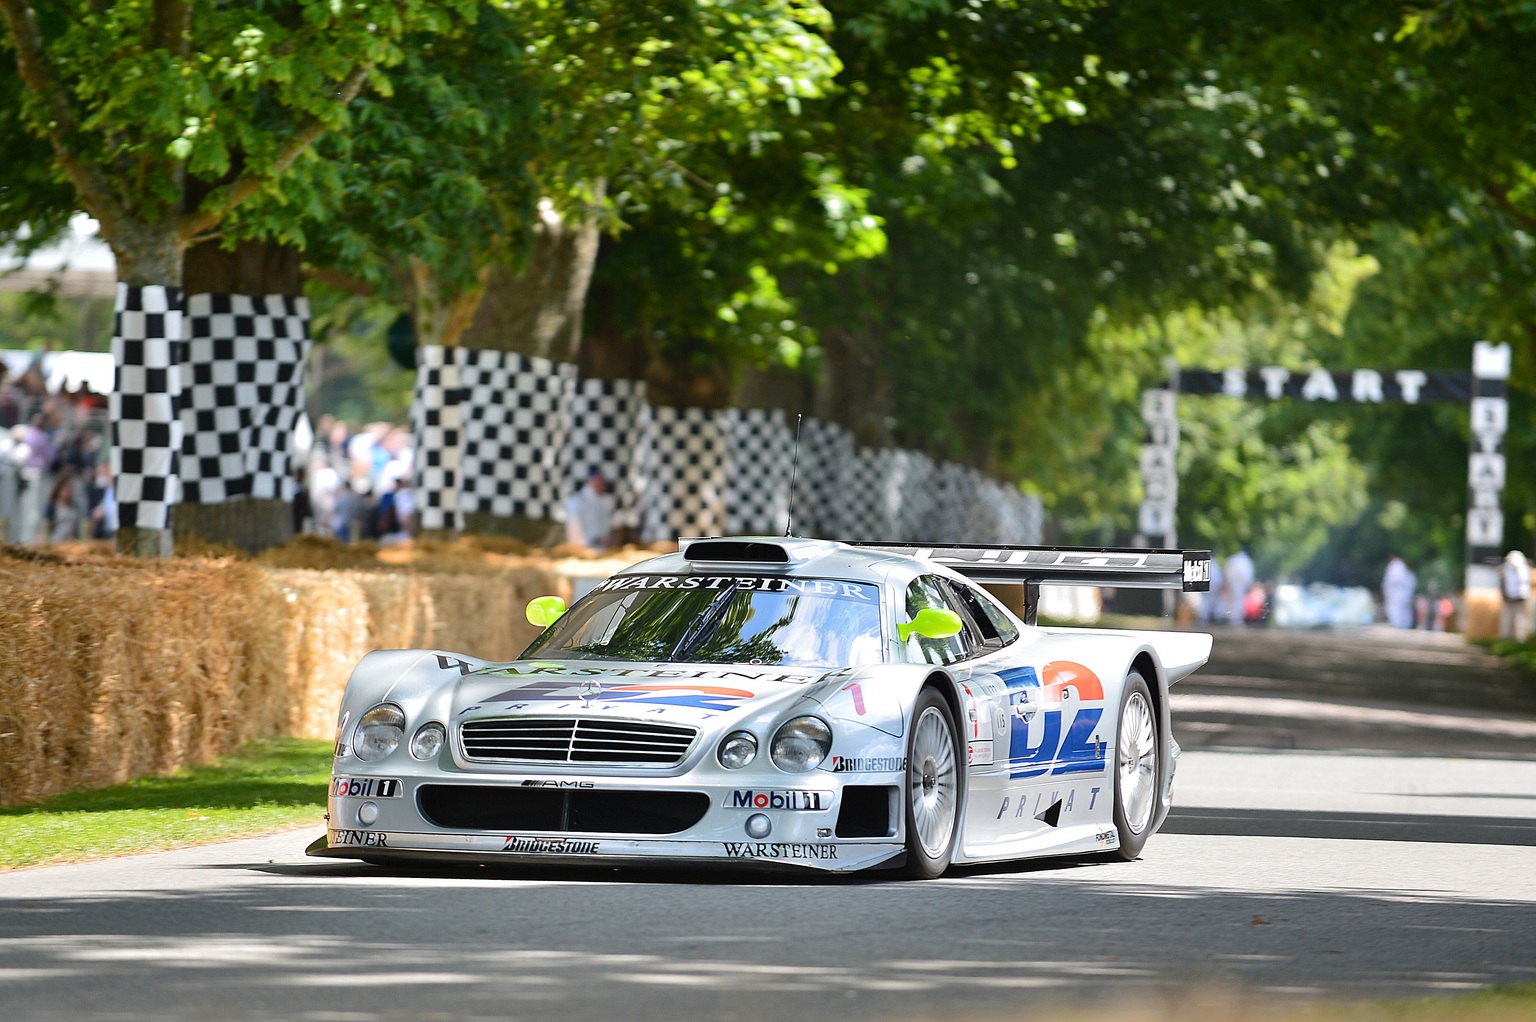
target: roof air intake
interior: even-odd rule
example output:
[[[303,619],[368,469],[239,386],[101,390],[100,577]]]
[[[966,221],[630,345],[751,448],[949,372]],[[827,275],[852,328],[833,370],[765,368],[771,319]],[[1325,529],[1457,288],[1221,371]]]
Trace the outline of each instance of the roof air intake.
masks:
[[[788,551],[779,544],[756,541],[722,540],[706,540],[689,543],[683,550],[684,558],[691,561],[724,562],[744,562],[762,564],[787,564],[791,561]]]

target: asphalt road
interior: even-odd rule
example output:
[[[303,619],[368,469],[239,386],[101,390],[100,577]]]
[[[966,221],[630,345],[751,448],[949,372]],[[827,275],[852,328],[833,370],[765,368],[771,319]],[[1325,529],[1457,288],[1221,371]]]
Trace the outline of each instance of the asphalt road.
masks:
[[[1536,691],[1449,636],[1221,631],[1208,671],[1175,689],[1176,734],[1186,750],[1177,780],[1177,812],[1136,863],[1056,861],[968,872],[927,883],[585,872],[403,871],[304,859],[308,831],[142,857],[0,874],[0,1019],[21,1020],[251,1019],[342,1020],[470,1018],[733,1019],[1027,1017],[1061,1006],[1175,998],[1194,986],[1266,1001],[1279,996],[1373,996],[1458,991],[1496,982],[1536,981]]]

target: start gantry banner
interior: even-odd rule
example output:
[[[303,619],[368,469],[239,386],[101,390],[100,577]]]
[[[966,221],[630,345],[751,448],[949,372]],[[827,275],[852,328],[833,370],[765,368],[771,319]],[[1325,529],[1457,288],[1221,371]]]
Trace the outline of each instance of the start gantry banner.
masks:
[[[1473,375],[1465,372],[1414,369],[1294,370],[1276,366],[1220,370],[1180,370],[1177,379],[1177,392],[1194,395],[1223,395],[1240,398],[1277,400],[1286,398],[1321,402],[1370,404],[1393,403],[1468,402],[1472,396]]]

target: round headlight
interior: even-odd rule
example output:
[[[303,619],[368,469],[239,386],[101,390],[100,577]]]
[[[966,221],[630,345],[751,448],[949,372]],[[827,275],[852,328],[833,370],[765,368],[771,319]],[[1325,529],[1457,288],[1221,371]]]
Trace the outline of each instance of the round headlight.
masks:
[[[745,731],[738,731],[730,734],[722,741],[718,751],[718,758],[721,765],[729,769],[740,769],[747,766],[754,760],[758,750],[758,744],[754,735]]]
[[[382,704],[372,708],[362,715],[353,736],[353,752],[363,762],[374,762],[391,754],[398,746],[402,738],[406,721],[403,713],[396,705]]]
[[[416,759],[426,761],[436,757],[444,744],[446,736],[444,726],[436,722],[429,722],[417,730],[410,744],[410,753]]]
[[[772,741],[770,753],[772,761],[779,769],[793,773],[801,773],[814,769],[824,760],[832,745],[832,735],[829,726],[817,717],[803,716],[789,720],[779,728]]]

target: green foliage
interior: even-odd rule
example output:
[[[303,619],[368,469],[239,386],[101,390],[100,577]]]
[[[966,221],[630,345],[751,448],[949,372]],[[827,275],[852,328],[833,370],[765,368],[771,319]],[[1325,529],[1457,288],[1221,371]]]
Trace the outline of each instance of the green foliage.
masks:
[[[51,145],[53,180],[72,183],[79,205],[96,216],[133,276],[134,259],[165,256],[146,247],[145,232],[181,245],[217,228],[229,212],[258,191],[271,187],[319,134],[346,126],[348,103],[363,84],[388,92],[384,69],[402,61],[402,42],[412,33],[442,31],[475,11],[471,0],[293,0],[235,4],[198,0],[179,4],[64,0],[33,4],[7,0],[1,5],[26,89],[21,106],[25,128]],[[58,214],[35,196],[27,218]],[[261,226],[281,237],[287,225],[271,221]],[[295,193],[304,192],[303,175],[291,182]]]
[[[319,345],[310,382],[310,405],[348,421],[354,428],[367,422],[384,421],[402,425],[408,423],[415,373],[400,366],[392,357],[384,340],[385,333],[398,314],[398,309],[383,299],[358,297],[318,285],[308,288],[312,310],[311,333]]]
[[[24,292],[0,292],[0,347],[14,349],[108,351],[112,326],[112,301],[105,298],[60,300],[51,295],[40,295]]]
[[[623,216],[661,202],[717,222],[731,217],[730,187],[702,177],[693,164],[698,146],[711,146],[735,159],[773,144],[781,136],[781,121],[821,94],[838,64],[819,34],[827,15],[818,4],[801,0],[735,0],[718,3],[553,3],[542,0],[506,0],[482,5],[478,26],[422,43],[406,58],[393,95],[358,103],[358,133],[328,146],[339,158],[342,219],[326,227],[331,258],[387,292],[400,293],[406,254],[430,271],[445,300],[479,285],[485,268],[497,261],[519,265],[533,239],[538,215],[602,219],[618,230]],[[752,307],[749,295],[735,304]]]

